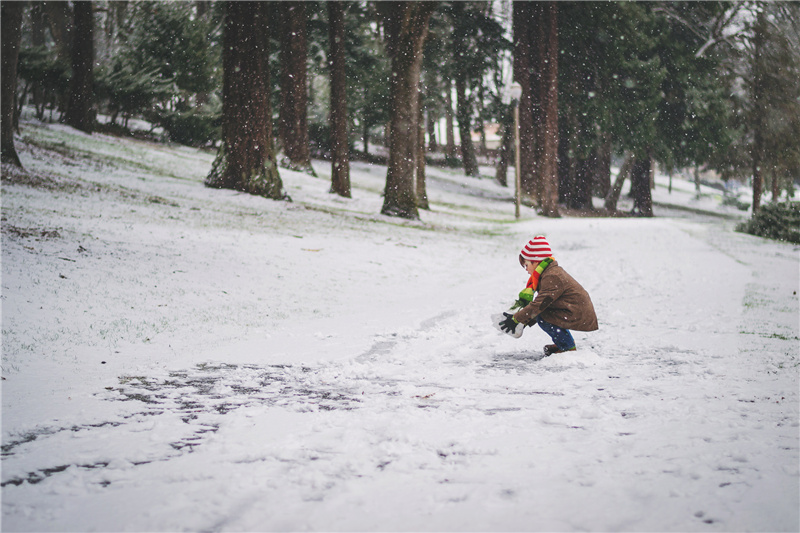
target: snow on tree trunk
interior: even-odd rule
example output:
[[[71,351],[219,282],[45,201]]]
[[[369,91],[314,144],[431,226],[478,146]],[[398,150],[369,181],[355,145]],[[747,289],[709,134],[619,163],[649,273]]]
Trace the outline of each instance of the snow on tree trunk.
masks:
[[[274,199],[287,199],[278,170],[271,132],[268,127],[270,123],[268,51],[269,42],[266,5],[259,2],[226,2],[223,38],[223,88],[222,141],[217,157],[205,182],[208,187],[233,189]]]

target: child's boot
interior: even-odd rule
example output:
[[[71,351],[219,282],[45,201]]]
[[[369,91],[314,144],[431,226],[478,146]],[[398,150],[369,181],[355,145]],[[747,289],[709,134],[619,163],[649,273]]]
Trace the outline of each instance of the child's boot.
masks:
[[[566,349],[562,349],[558,347],[558,346],[554,344],[544,346],[544,355],[547,356],[568,351],[576,351],[576,346],[572,346],[571,348]]]

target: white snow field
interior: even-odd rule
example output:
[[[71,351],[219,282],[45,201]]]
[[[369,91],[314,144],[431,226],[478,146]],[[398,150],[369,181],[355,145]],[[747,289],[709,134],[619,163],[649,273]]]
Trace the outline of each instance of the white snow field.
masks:
[[[329,163],[314,162],[319,178],[281,170],[292,204],[202,186],[214,155],[200,150],[76,132],[64,126],[24,123],[17,145],[28,175],[4,168],[2,188],[2,530],[14,531],[798,531],[800,502],[798,392],[800,247],[733,232],[736,221],[747,215],[720,205],[719,192],[709,188],[696,200],[693,184],[677,180],[670,195],[658,178],[656,218],[542,218],[528,208],[516,222],[509,188],[429,166],[428,189],[432,207],[418,223],[380,216],[386,167],[352,163],[353,200],[329,195]],[[529,328],[519,340],[497,333],[488,317],[509,307],[528,278],[516,260],[523,243],[537,233],[546,234],[561,265],[589,290],[598,313],[600,330],[575,334],[579,351],[540,358],[546,334]],[[719,217],[670,208],[667,204],[717,212]]]

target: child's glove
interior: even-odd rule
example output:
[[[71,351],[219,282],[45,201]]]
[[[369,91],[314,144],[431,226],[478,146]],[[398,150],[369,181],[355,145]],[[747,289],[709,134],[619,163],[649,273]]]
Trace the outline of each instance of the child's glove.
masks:
[[[497,316],[498,319],[496,325],[499,330],[515,338],[519,338],[522,336],[525,325],[516,321],[511,314],[504,312],[502,316]]]

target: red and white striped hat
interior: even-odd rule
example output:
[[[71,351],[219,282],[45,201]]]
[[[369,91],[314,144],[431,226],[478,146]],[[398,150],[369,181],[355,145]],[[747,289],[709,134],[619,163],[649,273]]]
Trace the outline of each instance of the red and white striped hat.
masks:
[[[541,261],[553,255],[549,244],[544,236],[539,235],[535,237],[527,243],[520,253],[520,260],[521,264],[524,260],[535,261]]]

